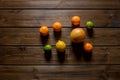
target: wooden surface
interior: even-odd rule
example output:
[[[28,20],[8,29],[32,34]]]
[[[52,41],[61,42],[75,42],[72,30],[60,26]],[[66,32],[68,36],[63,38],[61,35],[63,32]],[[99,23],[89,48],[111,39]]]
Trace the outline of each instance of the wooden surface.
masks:
[[[0,0],[0,80],[120,80],[120,43],[120,0]],[[69,35],[72,29],[71,22],[71,17],[75,15],[81,16],[81,26],[86,32],[87,36],[84,42],[91,42],[94,47],[92,55],[84,53],[82,49],[81,50],[83,44],[72,44],[69,39]],[[58,55],[58,54],[55,48],[55,44],[58,39],[62,39],[67,43],[67,47],[65,55]],[[39,31],[39,27],[43,25],[47,25],[50,29],[50,33],[49,37],[43,40],[40,36]],[[43,46],[46,42],[53,46],[51,58],[50,56],[50,61],[47,61],[46,55],[43,50]],[[55,34],[51,26],[54,21],[60,21],[63,25],[62,32],[59,34]],[[95,28],[93,29],[92,34],[85,28],[85,24],[87,20],[92,20],[95,24]]]

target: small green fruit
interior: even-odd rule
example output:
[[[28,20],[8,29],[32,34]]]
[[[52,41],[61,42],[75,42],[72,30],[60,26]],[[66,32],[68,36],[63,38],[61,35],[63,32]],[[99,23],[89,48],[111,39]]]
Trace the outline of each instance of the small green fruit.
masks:
[[[48,44],[44,46],[44,50],[47,51],[51,51],[52,47],[52,46]]]
[[[91,21],[87,21],[86,25],[88,29],[89,28],[93,28],[94,27],[94,23]]]

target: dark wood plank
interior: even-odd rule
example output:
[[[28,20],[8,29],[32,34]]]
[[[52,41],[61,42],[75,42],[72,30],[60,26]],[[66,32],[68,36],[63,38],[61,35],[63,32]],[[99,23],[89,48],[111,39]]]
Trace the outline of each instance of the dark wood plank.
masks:
[[[106,71],[109,72],[120,72],[120,65],[114,66],[116,65],[110,65],[106,66]]]
[[[77,15],[81,17],[81,26],[84,27],[85,27],[86,22],[90,20],[91,20],[95,23],[95,27],[120,27],[120,10],[13,10],[15,11],[11,10],[0,10],[0,27],[38,27],[42,25],[48,25],[46,26],[51,27],[54,22],[56,21],[60,21],[63,25],[63,27],[71,27],[71,17],[75,15]]]
[[[55,44],[57,40],[57,39],[61,39],[65,41],[68,44],[66,45],[71,45],[70,36],[69,37],[71,30],[71,28],[63,28],[60,36],[60,34],[59,34],[55,36],[52,28],[48,28],[50,29],[50,34],[48,38],[47,40],[47,38],[43,41],[42,42],[42,37],[40,37],[39,28],[1,28],[0,31],[0,45],[42,45],[48,43],[54,45],[55,45]],[[90,42],[94,44],[92,45],[120,45],[120,32],[119,28],[94,28],[93,31],[93,37],[89,38],[91,37],[88,37],[88,35],[86,37],[85,42]],[[88,34],[88,32],[87,32],[85,28],[84,28],[86,32],[86,34]]]
[[[106,69],[107,73],[106,71],[106,75],[110,78],[107,79],[114,80],[119,80],[120,79],[119,75],[120,77],[120,66],[116,66],[110,65],[112,66],[107,66]],[[113,54],[114,54],[114,53],[113,52]]]
[[[109,62],[107,63],[113,63],[117,64],[115,63],[120,64],[119,59],[120,53],[119,55],[120,49],[118,48],[114,49],[115,50],[111,49],[108,51],[108,54],[111,53],[113,54],[110,54],[109,58],[108,56],[108,60]]]
[[[99,0],[101,1],[95,0],[90,1],[92,0],[73,0],[75,1],[69,0],[61,0],[63,1],[59,0],[10,0],[12,1],[8,0],[1,0],[0,3],[0,7],[3,8],[10,8],[8,7],[14,8],[18,7],[23,8],[69,8],[67,9],[72,8],[84,8],[82,9],[86,8],[99,9],[103,8],[101,9],[118,9],[120,8],[120,4],[119,0],[113,0],[115,1],[111,0],[107,1],[109,0]]]
[[[52,51],[52,55],[51,57],[49,56],[51,58],[50,61],[47,61],[45,56],[45,52],[43,51],[43,47],[36,46],[32,47],[28,46],[0,46],[0,64],[60,64],[60,63],[59,59],[65,60],[63,62],[63,64],[120,64],[120,57],[119,59],[120,55],[118,52],[120,52],[120,47],[94,47],[92,55],[83,55],[85,54],[84,52],[80,52],[79,50],[76,52],[74,51],[72,47],[67,47],[66,52],[64,56],[62,55],[63,58],[59,58],[58,57],[55,47],[53,47]],[[76,47],[74,48],[78,48],[80,47]],[[48,57],[47,58],[48,60]]]
[[[112,80],[119,80],[120,78],[119,79],[120,70],[120,66],[110,66],[108,67],[112,67],[116,68],[119,67],[118,70],[118,71],[111,72],[111,69],[107,69],[110,71],[107,71],[106,68],[108,66],[97,65],[99,66],[93,65],[90,65],[86,66],[0,66],[0,79],[3,80],[3,79],[6,80],[17,80],[15,79],[22,80],[42,80],[40,79],[45,80],[72,80],[70,79],[78,80],[82,79],[83,80],[109,80],[107,79]]]
[[[101,75],[101,71],[103,71],[105,67],[103,66],[88,66],[90,67],[82,66],[78,67],[68,66],[37,66],[39,67],[33,66],[28,67],[30,66],[25,67],[27,66],[23,67],[20,66],[16,67],[18,66],[13,67],[15,66],[9,66],[7,67],[3,66],[5,67],[0,67],[0,79],[14,80],[16,79],[15,75],[16,76],[21,80],[21,79],[23,80],[24,78],[27,79],[32,80],[32,76],[33,78],[34,79],[39,80],[43,79],[41,80],[49,80],[47,79],[56,80],[56,79],[63,80],[71,80],[71,78],[76,80],[80,79],[89,80],[94,80],[99,79],[99,75]],[[86,77],[91,77],[91,79],[90,79]],[[32,74],[34,75],[31,75]]]

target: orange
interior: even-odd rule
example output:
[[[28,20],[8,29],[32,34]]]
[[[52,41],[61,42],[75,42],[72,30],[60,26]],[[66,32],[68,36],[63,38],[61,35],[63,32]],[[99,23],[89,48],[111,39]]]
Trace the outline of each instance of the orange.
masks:
[[[73,16],[71,20],[73,25],[77,26],[78,25],[80,24],[80,20],[81,20],[79,16]]]
[[[85,42],[84,47],[85,52],[92,52],[93,48],[93,45],[90,43],[86,43]]]
[[[41,26],[41,28],[39,30],[40,34],[44,36],[47,36],[49,34],[49,30],[47,26]]]
[[[58,32],[61,31],[62,27],[62,24],[59,22],[55,22],[55,24],[54,22],[52,26],[54,30],[54,31]]]

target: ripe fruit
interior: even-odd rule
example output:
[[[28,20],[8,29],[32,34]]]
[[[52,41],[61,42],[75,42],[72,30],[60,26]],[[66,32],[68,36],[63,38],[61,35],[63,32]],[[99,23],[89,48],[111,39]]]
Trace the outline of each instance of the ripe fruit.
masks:
[[[60,52],[64,52],[66,48],[66,43],[63,41],[59,40],[56,44],[56,49]]]
[[[59,22],[55,22],[55,24],[54,22],[52,26],[54,30],[54,31],[58,32],[61,31],[62,27],[62,24]]]
[[[43,49],[45,50],[43,51],[51,51],[52,47],[52,46],[48,44],[46,45],[45,45]]]
[[[80,20],[81,20],[79,16],[73,16],[71,20],[72,20],[72,24],[76,26],[80,24]]]
[[[71,41],[75,43],[79,43],[83,41],[84,41],[86,35],[84,30],[81,28],[75,28],[75,30],[74,28],[70,34],[70,37]]]
[[[93,28],[94,27],[94,23],[92,21],[88,21],[86,24],[87,28]]]
[[[87,52],[92,52],[93,48],[93,45],[90,43],[85,43],[84,46],[84,50]]]
[[[39,30],[40,34],[44,36],[47,36],[49,34],[49,30],[47,26],[41,26],[41,28]]]

